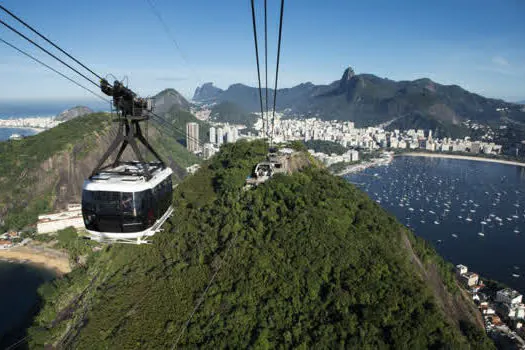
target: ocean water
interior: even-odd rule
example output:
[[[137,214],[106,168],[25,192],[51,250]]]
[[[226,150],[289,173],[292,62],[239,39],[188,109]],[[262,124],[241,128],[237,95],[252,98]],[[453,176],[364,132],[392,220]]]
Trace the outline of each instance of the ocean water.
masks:
[[[84,101],[80,100],[76,101],[14,101],[0,100],[0,119],[26,118],[29,117],[50,117],[55,116],[66,110],[74,107],[80,105],[88,107],[95,111],[106,111],[110,110],[110,106],[106,102],[94,100]],[[30,129],[6,128],[0,128],[0,141],[6,141],[12,134],[16,133],[25,136],[29,136],[36,133]]]
[[[525,168],[516,166],[476,161],[419,157],[396,157],[389,166],[370,168],[360,173],[346,176],[347,180],[355,184],[366,192],[385,209],[397,217],[399,221],[408,226],[418,235],[428,240],[445,259],[455,264],[463,264],[483,277],[498,280],[525,294]]]
[[[39,116],[55,116],[64,111],[79,105],[88,107],[95,111],[106,111],[110,109],[109,103],[97,100],[80,100],[58,101],[36,101],[30,100],[26,101],[6,100],[0,100],[0,119],[32,117]]]
[[[12,134],[19,134],[25,136],[30,136],[35,134],[35,131],[31,129],[10,128],[0,128],[0,141],[4,141],[8,139]]]
[[[37,291],[38,287],[47,281],[53,280],[56,276],[54,272],[43,268],[27,264],[9,263],[0,261],[0,348],[4,348],[8,346],[24,336],[23,329],[27,326],[31,319],[31,315],[35,313],[39,301]]]

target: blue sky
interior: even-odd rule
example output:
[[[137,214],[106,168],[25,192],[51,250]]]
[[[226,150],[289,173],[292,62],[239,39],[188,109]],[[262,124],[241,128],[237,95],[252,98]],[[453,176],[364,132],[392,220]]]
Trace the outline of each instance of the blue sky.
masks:
[[[318,84],[329,83],[340,78],[346,66],[352,66],[357,73],[370,73],[396,80],[408,80],[426,77],[443,84],[456,84],[483,95],[512,101],[525,99],[525,2],[521,0],[469,0],[411,1],[286,0],[279,86],[289,87],[308,81]],[[55,41],[102,75],[112,73],[119,79],[128,76],[130,87],[142,95],[150,95],[170,86],[191,97],[197,85],[209,81],[222,88],[237,82],[255,86],[257,81],[249,0],[198,0],[190,1],[168,0],[151,0],[162,15],[178,43],[181,51],[174,45],[149,7],[147,0],[75,1],[67,0],[3,0],[2,4]],[[93,96],[0,43],[0,99],[83,100]],[[269,75],[273,84],[279,6],[280,0],[269,0]],[[49,57],[0,26],[0,36],[58,68]],[[259,18],[262,19],[262,0],[256,0]],[[1,11],[0,18],[11,24],[17,24]],[[262,35],[262,20],[259,28]]]

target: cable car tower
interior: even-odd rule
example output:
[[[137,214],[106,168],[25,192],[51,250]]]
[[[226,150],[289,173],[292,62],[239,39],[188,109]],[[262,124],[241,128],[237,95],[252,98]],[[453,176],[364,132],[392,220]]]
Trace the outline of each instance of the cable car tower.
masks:
[[[131,90],[116,80],[112,86],[103,78],[100,84],[101,91],[113,99],[112,103],[117,113],[118,130],[117,135],[92,172],[89,178],[84,182],[82,198],[82,210],[85,225],[91,239],[99,241],[140,244],[149,243],[145,238],[155,234],[174,210],[171,206],[172,194],[171,170],[165,163],[143,135],[140,123],[149,120],[152,109],[151,100],[140,98]],[[156,161],[147,162],[139,149],[139,142],[152,154]],[[129,144],[136,159],[132,161],[125,161],[121,159]],[[116,155],[113,161],[108,161],[116,151]]]
[[[101,88],[102,92],[109,96],[113,97],[113,105],[116,109],[119,124],[117,136],[103,156],[93,171],[91,177],[104,170],[118,168],[123,153],[129,144],[138,160],[143,166],[141,170],[143,174],[148,180],[152,178],[148,163],[144,159],[138,147],[137,140],[145,146],[154,156],[158,161],[158,166],[165,167],[165,163],[151,146],[142,133],[140,122],[149,120],[149,114],[152,110],[152,105],[151,100],[136,97],[135,93],[118,81],[114,82],[112,87],[107,80],[103,79],[101,82]],[[104,166],[103,165],[119,146],[120,144],[120,148],[114,161],[110,165]]]

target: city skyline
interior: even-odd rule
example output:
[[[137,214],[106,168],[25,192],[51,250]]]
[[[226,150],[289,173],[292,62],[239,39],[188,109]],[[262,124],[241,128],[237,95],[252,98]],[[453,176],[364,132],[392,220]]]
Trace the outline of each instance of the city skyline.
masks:
[[[500,98],[513,102],[525,99],[525,48],[516,45],[525,29],[525,25],[519,16],[525,8],[522,2],[509,1],[505,2],[485,1],[475,5],[445,1],[435,4],[410,1],[395,5],[383,0],[351,5],[340,1],[306,2],[286,3],[284,21],[279,87],[290,87],[310,81],[316,84],[327,84],[339,78],[346,67],[352,65],[358,74],[369,73],[395,80],[411,80],[426,77],[443,84],[456,84],[487,97]],[[164,0],[151,2],[165,22],[168,35],[146,1],[116,1],[106,4],[99,1],[72,4],[58,0],[44,4],[34,0],[22,2],[7,0],[3,4],[102,75],[113,73],[119,79],[127,76],[131,87],[144,97],[171,86],[190,98],[195,88],[208,80],[223,89],[236,82],[256,87],[257,82],[249,2],[212,2],[173,4]],[[0,72],[4,83],[0,89],[1,99],[84,99],[93,97],[2,44],[0,48]],[[269,85],[273,85],[273,80],[279,1],[269,1]],[[0,36],[48,63],[53,62],[2,26]],[[257,2],[257,16],[262,19],[262,2]],[[15,24],[2,13],[0,18],[11,24]]]

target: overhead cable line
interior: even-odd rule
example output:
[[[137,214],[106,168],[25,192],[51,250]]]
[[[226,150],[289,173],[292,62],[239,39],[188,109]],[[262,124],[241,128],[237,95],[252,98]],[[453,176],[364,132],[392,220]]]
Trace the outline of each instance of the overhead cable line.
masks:
[[[256,26],[255,9],[254,4],[254,0],[251,0],[252,19],[253,25],[253,29],[255,48],[256,57],[257,69],[258,82],[259,96],[261,113],[261,117],[262,117],[264,122],[264,114],[263,110],[262,91],[261,85],[260,68],[259,59],[258,46],[257,33]]]
[[[174,125],[165,119],[157,115],[158,114],[151,113],[153,117],[152,119],[156,121],[160,124],[162,124],[167,128],[171,130],[175,130],[176,131],[187,138],[187,139],[195,142],[199,144],[198,145],[202,147],[203,145],[201,141],[189,135],[184,131],[180,128]]]
[[[4,7],[4,6],[0,5],[0,9],[1,9],[26,27],[43,39],[61,52],[81,66],[102,81],[102,77],[89,68],[57,45],[45,36],[28,24],[20,18]]]
[[[100,87],[100,85],[82,73],[77,70],[67,63],[62,60],[52,53],[25,35],[2,20],[0,20],[0,23],[29,42],[43,51],[58,61],[72,70],[95,86]]]
[[[201,142],[199,138],[195,138],[187,134],[185,131],[169,122],[169,121],[152,112],[149,113],[151,114],[153,120],[157,121],[157,123],[161,124],[165,127],[171,131],[173,130],[186,137],[188,140],[196,142],[200,147],[203,147],[203,143]]]
[[[0,41],[9,46],[15,50],[29,58],[45,67],[66,79],[83,89],[89,92],[102,100],[106,102],[110,103],[112,102],[107,99],[81,84],[57,70],[43,62],[26,52],[18,48],[14,45],[8,42],[1,38],[0,37]]]
[[[266,115],[266,134],[268,134],[269,128],[269,120],[268,99],[268,69],[267,50],[268,46],[267,33],[267,0],[264,0],[264,28],[265,34],[264,38],[265,42],[265,93]]]
[[[283,18],[284,4],[284,0],[281,0],[280,19],[279,27],[277,56],[276,69],[275,83],[274,94],[273,106],[272,117],[272,123],[271,142],[273,145],[273,138],[275,118],[276,100],[277,96],[278,76],[279,71],[280,53],[281,48],[282,30]]]
[[[187,57],[181,48],[178,42],[169,27],[164,20],[162,16],[155,6],[151,0],[145,0],[148,4],[152,12],[158,20],[163,30],[168,37],[173,43],[185,63],[195,76],[198,81],[202,82],[202,80],[198,74],[190,63]]]

